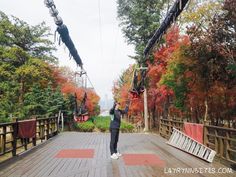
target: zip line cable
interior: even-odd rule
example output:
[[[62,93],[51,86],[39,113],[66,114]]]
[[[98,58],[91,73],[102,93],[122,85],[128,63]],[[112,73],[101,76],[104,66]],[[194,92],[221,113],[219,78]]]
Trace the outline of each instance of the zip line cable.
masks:
[[[86,74],[87,78],[90,84],[96,93],[95,88],[92,83],[88,75],[87,76],[87,72]]]
[[[113,61],[115,61],[117,57],[118,40],[119,30],[119,29],[118,26],[116,30],[116,27],[114,31],[115,31],[114,35],[115,34],[114,42],[114,46],[112,56],[111,57]]]
[[[99,33],[100,47],[99,46],[100,50],[100,54],[101,60],[103,56],[103,52],[102,37],[102,27],[101,12],[101,2],[102,1],[98,0],[98,8],[99,22],[98,20],[99,26]]]

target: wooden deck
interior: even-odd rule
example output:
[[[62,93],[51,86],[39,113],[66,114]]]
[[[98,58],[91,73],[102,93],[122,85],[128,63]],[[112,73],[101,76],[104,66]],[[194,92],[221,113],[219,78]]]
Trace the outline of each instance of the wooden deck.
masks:
[[[109,143],[110,137],[108,133],[89,133],[67,132],[60,134],[42,145],[18,157],[16,157],[6,163],[0,164],[0,177],[42,177],[46,176],[55,177],[111,177],[116,176],[131,177],[170,176],[179,176],[183,177],[200,176],[213,177],[222,176],[226,177],[229,176],[236,176],[236,172],[230,173],[225,173],[221,174],[215,173],[201,173],[196,174],[180,173],[167,173],[168,168],[213,168],[218,169],[224,167],[221,163],[215,162],[211,164],[190,155],[167,145],[165,139],[157,135],[149,134],[120,134],[119,150],[124,154],[155,154],[162,160],[165,162],[165,167],[157,166],[146,166],[142,165],[136,166],[126,166],[122,157],[117,160],[111,160],[110,158]],[[62,149],[94,149],[94,158],[55,158],[56,154]]]

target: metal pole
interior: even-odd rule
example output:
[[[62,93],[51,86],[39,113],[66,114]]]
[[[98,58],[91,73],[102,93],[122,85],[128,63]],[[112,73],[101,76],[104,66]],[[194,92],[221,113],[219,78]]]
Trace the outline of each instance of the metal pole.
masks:
[[[145,86],[144,91],[144,119],[145,123],[144,121],[145,125],[144,132],[148,132],[149,131],[148,120],[148,113],[147,98],[147,90]]]
[[[64,118],[63,113],[61,113],[62,123],[62,131],[64,131]]]
[[[147,90],[145,86],[144,87],[144,99],[143,97],[144,101],[143,99],[144,103],[144,123],[145,125],[144,132],[148,132],[149,131],[148,118],[148,112],[147,97]],[[142,67],[136,69],[139,70],[146,70],[149,68],[147,67],[140,66]]]

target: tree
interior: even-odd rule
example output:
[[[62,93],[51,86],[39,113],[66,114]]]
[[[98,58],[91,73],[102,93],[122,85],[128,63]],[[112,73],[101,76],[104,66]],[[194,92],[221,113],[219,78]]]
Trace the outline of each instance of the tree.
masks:
[[[65,103],[65,98],[63,98],[63,96],[59,88],[53,90],[50,84],[47,88],[44,88],[40,87],[40,85],[35,84],[25,96],[23,111],[23,115],[19,117],[29,117],[32,115],[46,115],[51,116],[49,115],[54,115],[59,112],[58,111],[64,109],[62,108],[66,106]]]
[[[174,103],[175,107],[183,111],[186,109],[186,103],[185,101],[187,96],[188,90],[188,83],[190,79],[190,77],[186,74],[189,70],[189,66],[191,63],[190,59],[184,56],[184,54],[187,47],[188,50],[189,44],[189,40],[187,36],[180,36],[176,34],[180,33],[178,32],[178,28],[176,27],[177,30],[170,31],[167,35],[168,36],[175,41],[177,41],[171,46],[170,46],[173,50],[173,51],[167,62],[167,65],[165,73],[164,72],[160,81],[161,84],[165,85],[174,92]],[[175,34],[176,35],[173,39],[173,35],[171,35],[171,32]]]
[[[48,38],[50,34],[49,29],[44,23],[34,26],[30,26],[25,22],[15,17],[8,17],[2,12],[0,12],[0,121],[9,121],[8,117],[17,117],[23,119],[29,118],[33,115],[55,115],[59,110],[63,110],[68,116],[72,116],[74,109],[74,93],[77,93],[79,103],[82,99],[85,90],[89,92],[88,97],[88,107],[92,115],[98,114],[99,110],[98,104],[99,100],[98,96],[94,91],[78,88],[74,81],[74,73],[67,68],[59,68],[56,64],[56,58],[51,55],[54,50],[52,43]]]
[[[160,24],[161,15],[161,11],[163,8],[166,1],[162,0],[148,0],[150,1],[142,0],[117,0],[118,8],[118,17],[121,21],[120,26],[122,26],[122,30],[127,40],[128,44],[133,44],[135,47],[136,55],[136,59],[141,60],[142,58],[144,49],[148,41],[152,36]]]
[[[86,94],[87,92],[87,98],[86,105],[88,109],[90,116],[94,116],[99,114],[100,112],[100,108],[98,104],[100,99],[100,97],[95,93],[93,89],[87,89]]]
[[[45,99],[44,94],[45,96],[44,91],[40,86],[40,85],[35,84],[30,90],[30,91],[26,93],[24,101],[24,110],[21,116],[20,116],[21,118],[30,116],[31,115],[43,115],[47,112],[44,111],[46,110],[45,107],[44,103]]]
[[[169,87],[161,82],[162,79],[165,75],[167,71],[168,65],[170,60],[174,58],[173,55],[174,54],[176,49],[179,48],[181,39],[179,34],[179,30],[178,26],[173,26],[167,33],[164,38],[165,42],[165,45],[161,45],[159,48],[154,51],[153,56],[153,60],[148,63],[149,69],[147,76],[148,76],[148,91],[149,109],[152,114],[153,122],[155,123],[157,117],[157,113],[159,114],[158,117],[162,116],[167,119],[169,111],[169,109],[171,105],[171,99],[173,96],[173,88]]]
[[[209,112],[214,109],[210,107],[216,102],[216,97],[221,97],[225,106],[221,105],[227,110],[230,110],[229,104],[230,100],[228,95],[235,86],[236,82],[235,73],[235,57],[235,41],[235,14],[235,9],[228,4],[231,1],[225,1],[223,8],[223,13],[215,16],[209,24],[208,28],[204,30],[196,27],[197,26],[192,26],[188,31],[189,37],[190,35],[191,46],[187,54],[193,59],[193,63],[195,63],[195,66],[192,71],[197,74],[197,83],[202,87],[197,87],[204,92],[205,98],[205,114],[204,119],[206,120],[209,116]],[[212,92],[212,89],[217,90],[216,87],[221,87],[221,89],[225,90],[224,93],[220,92]],[[229,112],[221,111],[226,113],[222,116],[229,119],[230,115]]]
[[[199,123],[209,119],[213,125],[222,125],[223,120],[228,120],[228,125],[230,125],[232,120],[236,117],[236,55],[236,32],[236,21],[235,0],[208,0],[203,2],[197,1],[189,6],[185,14],[182,15],[181,22],[182,27],[187,28],[180,33],[178,26],[173,26],[166,34],[162,44],[157,47],[159,48],[154,48],[153,56],[148,61],[147,85],[148,89],[148,109],[152,116],[154,123],[161,114],[165,118],[168,116],[177,116],[184,117],[190,121]],[[128,87],[123,74],[120,80],[116,81],[113,90],[117,99],[122,100],[127,95]],[[126,11],[130,11],[134,2],[126,2],[128,3]],[[128,14],[123,20],[129,22]],[[129,109],[133,111],[129,114],[134,115],[135,109]]]
[[[186,31],[186,26],[193,26],[193,25],[203,30],[207,30],[209,26],[215,15],[220,14],[222,14],[222,0],[203,0],[205,1],[199,0],[195,0],[189,2],[188,8],[184,9],[186,10],[182,12],[181,17],[179,20],[181,25],[183,26],[182,30]]]
[[[54,49],[51,41],[47,39],[49,34],[49,28],[43,24],[31,27],[26,23],[19,19],[15,17],[8,18],[3,12],[0,12],[0,81],[1,79],[0,86],[0,117],[5,118],[12,116],[14,117],[16,116],[21,117],[25,116],[24,109],[25,111],[24,104],[25,95],[32,91],[30,90],[34,84],[38,84],[42,90],[44,88],[53,80],[52,75],[51,76],[52,71],[48,63],[55,63],[55,57],[52,56],[51,53]]]
[[[30,26],[25,22],[13,16],[10,19],[7,15],[0,11],[0,45],[6,47],[16,47],[20,48],[26,52],[28,54],[33,57],[41,59],[48,62],[53,62],[53,63],[57,62],[57,58],[56,57],[52,55],[52,53],[55,49],[52,42],[47,38],[52,34],[50,32],[50,28],[46,26],[44,22],[35,26]]]

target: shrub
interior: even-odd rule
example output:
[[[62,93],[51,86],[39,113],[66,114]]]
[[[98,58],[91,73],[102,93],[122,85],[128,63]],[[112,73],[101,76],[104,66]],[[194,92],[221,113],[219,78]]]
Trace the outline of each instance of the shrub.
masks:
[[[80,131],[85,132],[91,132],[93,131],[95,127],[100,131],[103,132],[107,132],[109,131],[110,123],[110,116],[96,116],[98,117],[94,117],[89,120],[85,122],[76,124],[76,128]],[[131,124],[123,121],[121,122],[121,126],[120,128],[121,132],[133,132],[134,128],[135,127]]]
[[[6,123],[12,121],[8,118],[1,118],[0,116],[0,123]]]
[[[110,121],[110,116],[97,116],[99,117],[94,117],[94,123],[97,128],[102,132],[104,132],[109,131]]]
[[[110,116],[105,116],[107,117],[101,116],[97,116],[99,117],[94,117],[94,121],[95,125],[101,132],[105,132],[109,131],[110,123]],[[121,122],[121,126],[120,128],[121,132],[133,132],[134,128],[135,127],[131,124],[123,121]]]
[[[92,132],[95,127],[96,126],[92,123],[94,122],[88,121],[81,123],[77,123],[76,126],[77,129],[82,132]]]
[[[131,124],[123,121],[121,123],[121,127],[120,128],[121,132],[128,132],[126,133],[130,132],[133,132],[134,128],[134,125]]]

